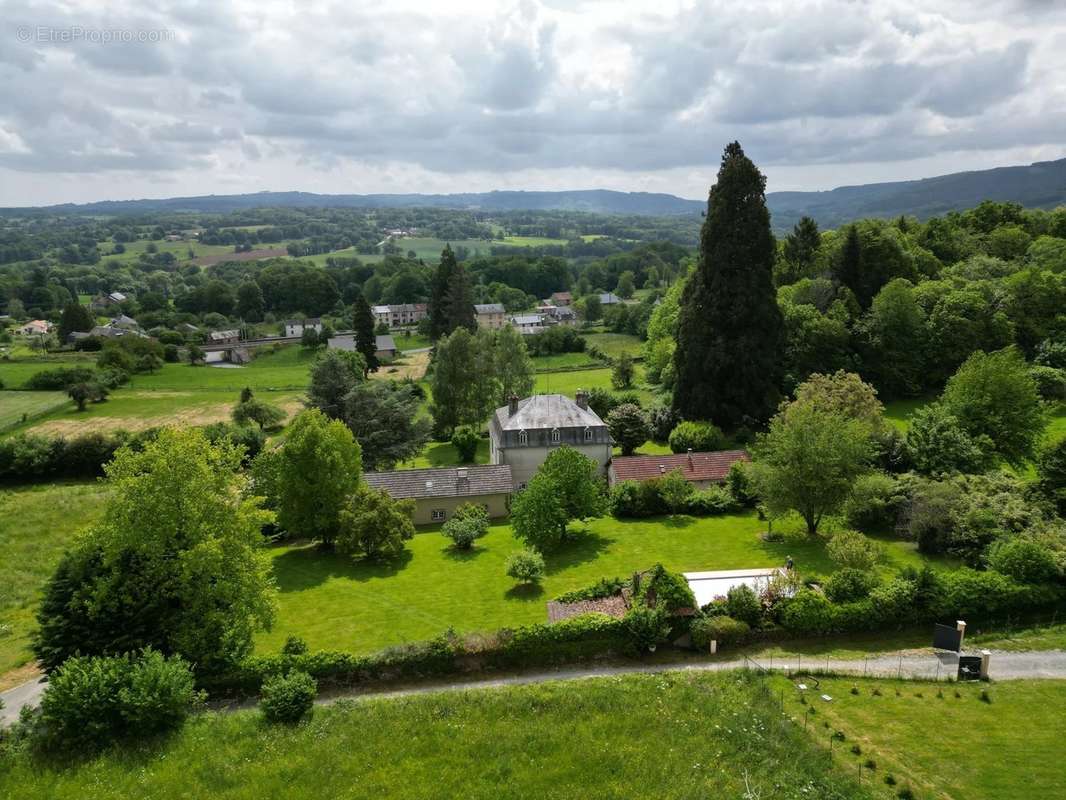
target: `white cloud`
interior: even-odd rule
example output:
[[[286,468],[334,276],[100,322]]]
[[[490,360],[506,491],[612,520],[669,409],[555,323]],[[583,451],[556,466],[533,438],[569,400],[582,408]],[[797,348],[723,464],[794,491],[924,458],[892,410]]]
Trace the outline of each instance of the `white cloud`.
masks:
[[[296,189],[332,192],[470,191],[497,188],[619,188],[704,196],[725,143],[737,137],[768,174],[770,188],[824,188],[897,174],[906,177],[1066,155],[1066,9],[1040,0],[811,0],[738,3],[721,0],[604,0],[600,2],[340,2],[161,2],[153,4],[0,0],[0,205],[14,205],[164,194]],[[19,28],[167,31],[164,42],[19,41]]]

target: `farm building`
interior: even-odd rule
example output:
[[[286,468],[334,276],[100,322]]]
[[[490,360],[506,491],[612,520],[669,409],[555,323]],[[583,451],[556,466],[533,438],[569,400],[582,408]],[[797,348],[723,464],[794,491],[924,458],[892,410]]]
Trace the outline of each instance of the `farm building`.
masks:
[[[124,302],[128,299],[124,293],[116,292],[97,294],[90,302],[90,309],[94,312],[103,312],[114,306]]]
[[[557,306],[569,306],[572,302],[572,294],[569,292],[556,292],[551,295],[549,299],[551,303]]]
[[[507,516],[509,500],[512,493],[512,478],[510,465],[498,465],[473,465],[465,467],[416,469],[366,473],[363,477],[371,488],[386,491],[393,499],[411,499],[416,504],[413,519],[416,525],[444,522],[464,503],[482,504],[492,519]]]
[[[384,323],[391,328],[397,328],[415,325],[422,319],[428,316],[428,306],[424,303],[380,305],[372,306],[372,311],[378,323]]]
[[[50,332],[54,326],[52,323],[45,320],[31,320],[15,330],[16,334],[25,336],[44,335]]]
[[[513,397],[508,405],[496,410],[489,422],[490,444],[490,463],[510,465],[516,489],[523,489],[546,459],[551,451],[563,445],[569,445],[591,458],[605,470],[610,460],[613,442],[605,423],[588,405],[588,394],[579,390],[574,400],[559,394],[536,395],[522,400]]]
[[[691,452],[684,454],[637,456],[625,456],[612,459],[608,472],[609,482],[612,486],[619,482],[628,480],[643,481],[659,478],[679,469],[683,477],[699,489],[724,482],[733,463],[751,461],[750,456],[744,449],[731,451]]]
[[[545,321],[546,317],[540,314],[525,314],[510,316],[509,323],[517,329],[522,335],[529,335],[541,332],[545,329],[546,325]]]
[[[375,337],[376,355],[379,359],[393,359],[400,353],[391,335],[379,335]],[[353,352],[357,350],[354,334],[340,334],[329,339],[327,345],[328,349],[334,349]]]
[[[230,330],[211,331],[208,336],[209,344],[213,345],[237,343],[240,339],[240,331],[236,329],[228,329]]]

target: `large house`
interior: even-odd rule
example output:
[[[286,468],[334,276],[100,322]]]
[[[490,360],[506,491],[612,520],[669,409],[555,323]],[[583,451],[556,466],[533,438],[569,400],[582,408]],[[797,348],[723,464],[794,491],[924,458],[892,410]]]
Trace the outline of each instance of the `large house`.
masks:
[[[567,444],[595,461],[605,471],[611,458],[613,441],[605,423],[588,405],[588,393],[578,390],[574,400],[559,394],[536,395],[520,400],[513,396],[508,405],[497,409],[490,420],[490,463],[510,466],[516,490],[525,487],[552,450]]]
[[[284,335],[287,337],[301,337],[306,329],[313,328],[317,333],[321,333],[323,325],[320,318],[309,318],[301,320],[288,320],[284,322]]]
[[[483,505],[491,519],[507,516],[509,500],[513,489],[511,467],[504,465],[476,465],[447,468],[434,468],[364,473],[364,479],[371,488],[385,491],[394,499],[411,499],[415,505],[413,520],[417,525],[445,522],[464,502]]]
[[[44,320],[33,320],[16,329],[15,333],[24,336],[43,335],[48,334],[54,326],[51,322]]]
[[[609,482],[612,486],[621,481],[645,481],[663,477],[676,470],[697,489],[703,489],[725,482],[733,463],[751,461],[749,454],[745,450],[694,452],[670,455],[626,456],[613,458],[608,471]]]
[[[424,303],[409,304],[379,305],[373,306],[372,311],[378,323],[384,323],[391,328],[398,328],[416,325],[422,319],[428,316],[428,306]]]
[[[493,330],[502,328],[506,323],[506,313],[503,305],[499,303],[491,303],[487,304],[475,304],[474,308],[478,327]]]

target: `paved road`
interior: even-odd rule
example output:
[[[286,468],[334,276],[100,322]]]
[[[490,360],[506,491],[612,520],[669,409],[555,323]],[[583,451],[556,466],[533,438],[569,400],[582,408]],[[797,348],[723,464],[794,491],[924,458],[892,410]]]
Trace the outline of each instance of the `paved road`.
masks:
[[[391,698],[445,691],[459,691],[532,684],[549,681],[595,678],[634,674],[654,674],[666,672],[693,672],[729,670],[753,665],[742,658],[717,661],[654,664],[618,664],[564,668],[482,678],[457,679],[445,682],[423,683],[413,687],[394,689],[335,690],[324,692],[316,702],[325,704],[348,698]],[[863,659],[829,659],[807,656],[790,656],[786,659],[761,657],[758,665],[764,668],[783,671],[793,670],[830,671],[843,674],[910,678],[943,679],[956,676],[958,655],[951,653],[898,654],[882,653]],[[993,679],[1066,679],[1066,651],[1009,652],[993,651],[990,663],[990,674]],[[46,685],[39,681],[33,681],[0,694],[4,707],[0,712],[0,726],[16,721],[22,705],[37,705]]]

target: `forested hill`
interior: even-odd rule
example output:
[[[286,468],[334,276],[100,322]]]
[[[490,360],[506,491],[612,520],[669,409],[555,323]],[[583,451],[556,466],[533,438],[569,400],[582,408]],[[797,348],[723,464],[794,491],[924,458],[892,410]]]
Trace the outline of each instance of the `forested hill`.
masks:
[[[823,192],[771,192],[767,198],[776,232],[786,231],[803,215],[813,216],[822,228],[833,228],[855,219],[867,217],[894,217],[905,213],[923,219],[951,211],[974,207],[984,200],[1011,201],[1033,208],[1050,208],[1066,203],[1066,159],[1028,165],[958,173],[918,180],[841,187]],[[705,200],[689,200],[669,194],[604,190],[577,190],[573,191],[501,191],[453,194],[355,194],[331,195],[302,192],[278,192],[102,202],[53,206],[39,211],[96,214],[143,213],[165,211],[224,212],[267,207],[371,207],[387,208],[426,207],[477,209],[486,211],[563,210],[610,214],[670,215],[700,213],[705,207]]]
[[[96,202],[87,204],[68,204],[50,207],[48,211],[100,214],[139,213],[163,211],[226,212],[254,208],[277,207],[372,207],[383,208],[430,207],[500,211],[529,210],[562,210],[609,214],[671,215],[697,213],[705,208],[706,202],[685,199],[666,194],[604,190],[577,190],[573,191],[495,191],[483,193],[439,194],[351,194],[335,195],[300,192],[265,192],[246,194]]]
[[[984,200],[1016,202],[1030,208],[1052,208],[1066,203],[1066,158],[1027,165],[957,173],[918,180],[841,187],[825,192],[775,192],[766,196],[776,230],[788,229],[803,215],[814,217],[822,228],[833,228],[853,220],[866,217],[895,217],[903,214],[915,216],[922,220],[954,210],[962,210],[976,206]]]

